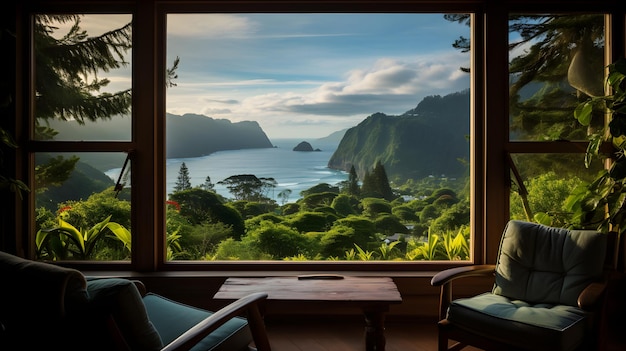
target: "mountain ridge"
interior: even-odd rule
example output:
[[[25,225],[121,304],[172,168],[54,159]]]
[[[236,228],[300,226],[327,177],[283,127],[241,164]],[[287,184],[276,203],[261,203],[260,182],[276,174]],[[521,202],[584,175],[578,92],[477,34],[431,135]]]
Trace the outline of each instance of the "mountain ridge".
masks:
[[[349,171],[353,164],[361,180],[366,172],[370,172],[378,160],[382,163],[389,177],[402,180],[411,179],[420,179],[431,175],[451,177],[460,177],[466,174],[467,168],[464,160],[469,160],[469,143],[467,137],[469,133],[469,90],[453,93],[444,96],[436,95],[424,98],[415,108],[397,116],[389,115],[379,112],[370,115],[356,126],[347,130],[337,149],[328,162],[328,168]]]

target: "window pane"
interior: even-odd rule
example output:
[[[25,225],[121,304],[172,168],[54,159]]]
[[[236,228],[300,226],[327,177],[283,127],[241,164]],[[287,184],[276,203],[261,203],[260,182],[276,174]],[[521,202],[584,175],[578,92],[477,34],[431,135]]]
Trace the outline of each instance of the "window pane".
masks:
[[[131,140],[131,27],[132,15],[39,14],[34,17],[34,53],[35,99],[33,139],[43,141],[83,141],[87,143],[65,143],[52,146],[60,153],[49,153],[47,144],[35,144],[35,183],[32,187],[35,193],[38,256],[42,259],[97,260],[125,260],[130,258],[130,193],[122,187],[116,190],[114,186],[119,174],[115,175],[115,169],[121,169],[125,163],[127,145],[120,143],[88,143],[90,141],[127,141]],[[130,187],[130,168],[126,167],[121,181]],[[87,150],[119,150],[119,152],[83,152]]]
[[[540,141],[557,140],[587,140],[587,135],[594,132],[600,125],[584,126],[573,117],[576,104],[590,96],[603,95],[603,85],[604,15],[588,15],[511,15],[509,22],[510,67],[510,140]]]
[[[576,226],[578,222],[573,219],[574,213],[566,201],[570,195],[574,194],[576,188],[585,186],[594,180],[597,175],[602,169],[602,161],[592,162],[590,168],[584,168],[585,154],[516,154],[512,156],[513,162],[520,175],[520,180],[516,179],[512,173],[512,183],[510,202],[510,218],[541,223],[558,227]],[[521,180],[523,187],[518,185]],[[560,164],[558,168],[553,167]]]
[[[460,68],[470,67],[470,54],[452,46],[462,38],[469,38],[469,15],[417,14],[170,14],[167,19],[168,41],[167,141],[168,236],[176,235],[180,248],[170,245],[169,258],[201,260],[427,260],[469,259],[469,175],[470,75]],[[438,237],[437,250],[430,249]]]
[[[36,153],[35,158],[36,185],[34,189],[36,196],[36,214],[38,255],[40,259],[101,260],[122,260],[130,258],[131,205],[129,184],[130,180],[130,162],[120,176],[125,159],[125,154],[103,153]],[[80,234],[87,239],[84,245],[77,245],[71,236]],[[119,169],[110,169],[110,161],[118,159]],[[102,165],[99,169],[91,165]],[[119,186],[115,186],[119,179]]]
[[[39,140],[61,140],[65,141],[84,140],[130,140],[131,136],[131,19],[131,15],[99,15],[36,15],[34,35],[35,47],[35,75],[36,79],[35,126],[34,139]]]

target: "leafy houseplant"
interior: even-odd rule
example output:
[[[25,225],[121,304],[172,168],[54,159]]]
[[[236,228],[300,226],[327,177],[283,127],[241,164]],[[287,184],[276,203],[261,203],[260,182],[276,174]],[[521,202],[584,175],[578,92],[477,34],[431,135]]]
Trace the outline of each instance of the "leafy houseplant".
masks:
[[[622,234],[626,229],[626,59],[622,58],[607,66],[609,73],[606,79],[606,86],[610,89],[609,94],[601,96],[592,96],[578,105],[573,115],[582,125],[589,126],[593,118],[606,118],[609,122],[605,128],[591,135],[585,159],[585,166],[589,166],[593,159],[605,160],[608,156],[611,161],[610,167],[600,173],[592,183],[576,188],[567,201],[568,208],[575,213],[575,217],[583,227],[595,228],[603,232],[615,231]],[[602,145],[611,144],[612,148],[608,153]]]

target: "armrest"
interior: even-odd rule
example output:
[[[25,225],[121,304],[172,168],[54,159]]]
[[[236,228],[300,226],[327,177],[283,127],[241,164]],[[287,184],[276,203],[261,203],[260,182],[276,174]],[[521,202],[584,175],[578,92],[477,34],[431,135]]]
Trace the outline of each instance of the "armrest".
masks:
[[[474,276],[487,276],[492,275],[495,271],[495,265],[475,265],[471,266],[466,266],[453,268],[438,272],[431,280],[431,286],[441,286],[447,284],[453,280],[460,278]]]
[[[258,351],[271,351],[264,324],[259,308],[259,304],[267,298],[268,294],[259,292],[248,295],[237,300],[217,311],[180,336],[164,347],[161,351],[187,350],[222,325],[234,317],[238,316],[245,312],[255,345]]]
[[[139,292],[142,297],[146,295],[147,294],[147,290],[145,285],[142,281],[138,280],[131,280],[137,288]]]
[[[590,283],[581,293],[578,298],[578,304],[579,308],[587,311],[597,309],[602,300],[602,298],[606,289],[606,283]]]
[[[451,282],[456,279],[474,276],[486,276],[493,275],[495,271],[495,265],[475,265],[471,266],[465,266],[453,268],[441,271],[431,278],[431,286],[441,286],[440,294],[439,313],[439,319],[442,320],[446,318],[447,311],[452,299],[452,291]]]

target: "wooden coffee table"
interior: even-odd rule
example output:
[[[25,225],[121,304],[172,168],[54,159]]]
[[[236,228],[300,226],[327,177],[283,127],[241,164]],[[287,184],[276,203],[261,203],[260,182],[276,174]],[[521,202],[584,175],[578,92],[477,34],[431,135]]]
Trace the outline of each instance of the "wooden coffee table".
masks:
[[[337,308],[356,308],[361,310],[365,317],[365,350],[370,351],[384,351],[386,342],[384,334],[384,327],[385,315],[391,304],[400,304],[402,299],[397,287],[391,278],[383,277],[361,277],[326,275],[308,275],[297,277],[228,278],[214,296],[215,299],[235,300],[253,292],[266,292],[268,296],[264,307],[265,313],[270,312],[274,303],[292,303],[296,306],[306,303],[322,302],[319,306],[330,311]]]

